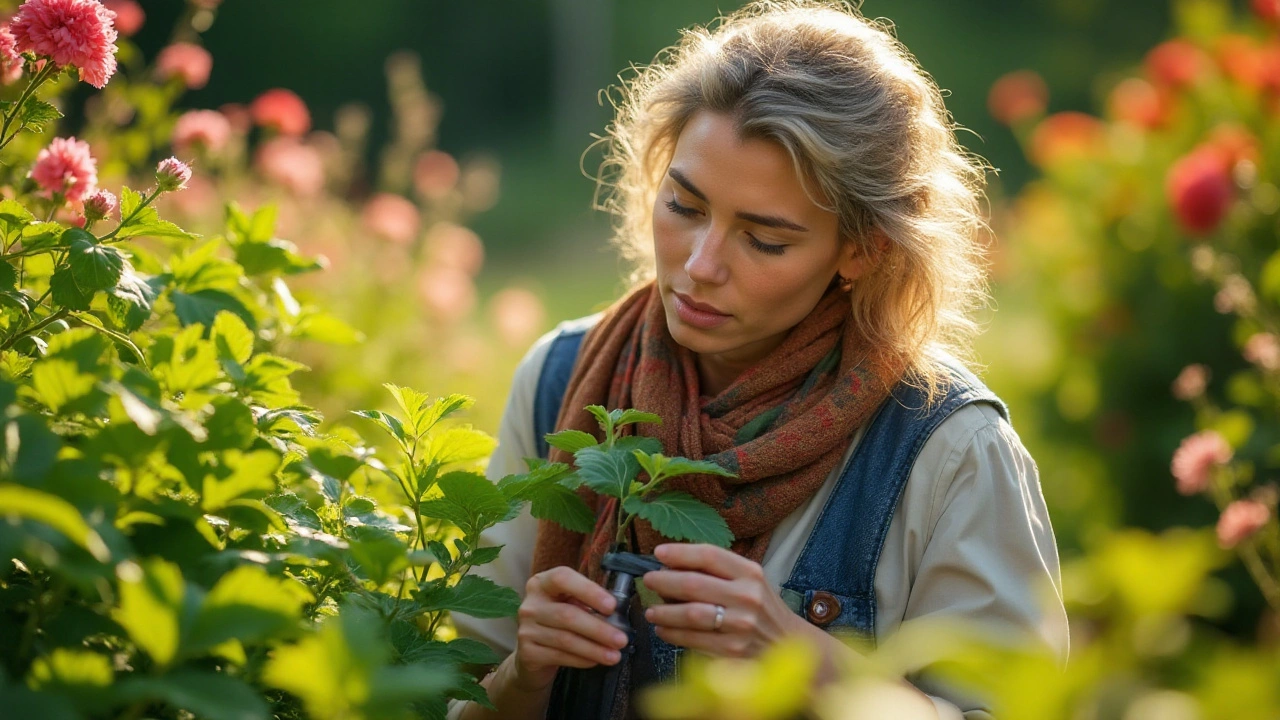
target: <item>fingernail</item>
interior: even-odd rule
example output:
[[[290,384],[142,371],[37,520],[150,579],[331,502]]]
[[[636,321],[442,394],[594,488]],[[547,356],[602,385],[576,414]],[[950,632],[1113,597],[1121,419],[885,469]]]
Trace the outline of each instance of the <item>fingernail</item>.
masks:
[[[625,646],[627,642],[627,636],[620,632],[613,634],[613,640],[614,644],[621,646]]]
[[[610,664],[616,664],[620,659],[620,653],[614,651],[610,651],[607,656]]]
[[[651,609],[647,609],[645,612],[645,619],[652,622],[655,612]]]

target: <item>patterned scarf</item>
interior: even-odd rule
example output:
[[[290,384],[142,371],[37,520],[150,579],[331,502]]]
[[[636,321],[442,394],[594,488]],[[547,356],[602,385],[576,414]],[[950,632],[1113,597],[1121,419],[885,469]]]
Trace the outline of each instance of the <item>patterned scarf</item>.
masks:
[[[656,282],[649,282],[620,299],[585,336],[555,427],[581,430],[599,437],[599,425],[584,408],[590,404],[655,412],[664,424],[627,426],[661,441],[664,455],[712,461],[738,475],[733,479],[704,475],[679,476],[663,484],[669,490],[684,490],[718,510],[735,536],[732,551],[760,562],[775,527],[819,489],[843,455],[854,432],[870,418],[902,375],[903,364],[874,353],[853,329],[848,295],[833,286],[778,346],[713,399],[700,395],[696,354],[672,340]],[[548,521],[540,521],[533,557],[533,573],[563,564],[574,568],[601,582],[600,561],[613,544],[617,530],[617,499],[579,490],[596,513],[596,526],[590,535],[576,533]],[[649,553],[664,540],[647,522],[633,522],[639,552]],[[572,455],[552,447],[550,461],[572,463]]]

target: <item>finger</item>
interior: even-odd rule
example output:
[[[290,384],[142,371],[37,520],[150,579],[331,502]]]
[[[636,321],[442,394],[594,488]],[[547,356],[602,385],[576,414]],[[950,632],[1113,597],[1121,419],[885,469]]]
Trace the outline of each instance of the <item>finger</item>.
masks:
[[[648,572],[644,577],[645,586],[657,593],[666,601],[704,602],[711,604],[725,604],[725,599],[736,596],[735,589],[730,581],[701,572],[691,572],[670,570]]]
[[[523,653],[523,664],[527,667],[570,667],[584,669],[594,667],[600,663],[556,649],[537,645],[530,645]]]
[[[621,659],[620,651],[612,647],[603,646],[574,633],[556,628],[541,626],[529,629],[525,636],[538,646],[552,649],[591,661],[593,664],[614,665]]]
[[[752,657],[757,653],[757,647],[754,641],[746,636],[658,626],[654,629],[659,638],[669,643],[714,656],[739,658]]]
[[[730,580],[763,574],[759,564],[724,548],[706,544],[666,543],[656,547],[654,555],[668,568],[684,570],[695,570]]]
[[[714,631],[718,612],[717,605],[699,602],[665,604],[646,609],[645,617],[651,624],[662,627],[703,631]],[[737,616],[726,608],[719,628],[722,632],[739,629],[735,621]]]
[[[532,577],[537,581],[538,588],[557,600],[576,599],[602,615],[612,614],[617,601],[609,592],[581,574],[567,567],[559,566],[540,573]]]
[[[600,617],[568,603],[534,603],[527,608],[522,608],[519,614],[522,620],[532,620],[533,625],[569,631],[600,645],[621,649],[629,642],[626,634],[608,623]]]

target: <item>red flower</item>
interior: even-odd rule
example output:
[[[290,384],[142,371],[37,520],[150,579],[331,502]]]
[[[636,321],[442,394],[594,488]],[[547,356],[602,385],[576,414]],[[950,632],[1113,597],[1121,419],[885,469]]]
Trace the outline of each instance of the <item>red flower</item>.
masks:
[[[1022,70],[1005,74],[992,85],[987,101],[989,113],[1000,123],[1011,126],[1025,120],[1041,116],[1045,112],[1048,101],[1048,89],[1043,79],[1034,71]]]
[[[323,159],[316,149],[292,137],[278,137],[267,141],[258,147],[255,157],[255,164],[259,171],[269,180],[284,187],[299,196],[313,196],[323,190],[325,180]]]
[[[38,153],[29,175],[40,187],[44,196],[49,197],[61,193],[68,201],[81,201],[97,189],[97,168],[88,143],[71,138],[56,138]]]
[[[188,155],[200,150],[216,154],[226,147],[232,131],[231,124],[225,115],[217,111],[209,110],[195,110],[185,113],[179,117],[174,127],[172,143],[175,149],[181,154]]]
[[[145,13],[139,4],[133,0],[103,0],[103,5],[109,10],[116,14],[114,26],[119,33],[127,37],[132,36],[138,32],[145,22]]]
[[[1182,88],[1196,83],[1206,75],[1210,68],[1209,58],[1203,50],[1189,41],[1181,39],[1173,39],[1160,44],[1151,50],[1146,57],[1145,62],[1146,72],[1153,82],[1175,88]]]
[[[1252,0],[1252,7],[1255,14],[1264,21],[1271,23],[1280,23],[1280,0]]]
[[[1183,229],[1191,235],[1205,235],[1216,229],[1226,214],[1233,199],[1233,188],[1228,169],[1228,165],[1223,156],[1216,148],[1201,146],[1176,162],[1169,170],[1166,181],[1166,194],[1176,218]]]
[[[285,135],[298,136],[308,132],[311,123],[309,112],[306,105],[298,95],[286,89],[278,88],[266,91],[253,101],[250,107],[250,112],[257,125],[273,129]]]
[[[184,42],[177,42],[163,49],[157,57],[156,70],[159,77],[164,80],[176,77],[180,78],[188,89],[196,89],[203,88],[209,80],[213,62],[211,54],[200,46]]]
[[[1154,129],[1166,125],[1172,109],[1172,102],[1166,91],[1161,90],[1144,79],[1135,77],[1120,82],[1112,91],[1108,99],[1108,106],[1111,116],[1123,122],[1146,129]]]
[[[16,47],[16,40],[7,27],[0,26],[0,82],[11,84],[21,78],[24,70],[24,61]]]
[[[1266,72],[1266,56],[1264,52],[1250,36],[1230,34],[1219,39],[1215,49],[1216,58],[1225,75],[1235,82],[1245,87],[1256,90],[1264,84]]]
[[[1038,124],[1033,132],[1030,142],[1029,154],[1032,161],[1043,168],[1066,160],[1094,155],[1100,151],[1104,137],[1103,124],[1095,117],[1079,112],[1068,111],[1051,115]]]
[[[39,56],[48,56],[57,66],[72,66],[78,68],[81,78],[94,87],[102,88],[116,71],[117,32],[112,24],[116,15],[96,0],[28,0],[18,9],[9,26],[17,42],[17,49],[21,52],[30,51]]]

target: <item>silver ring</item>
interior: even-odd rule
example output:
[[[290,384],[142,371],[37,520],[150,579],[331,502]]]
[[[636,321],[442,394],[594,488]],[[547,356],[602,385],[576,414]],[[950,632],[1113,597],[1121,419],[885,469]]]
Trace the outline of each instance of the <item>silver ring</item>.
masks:
[[[713,627],[713,631],[720,632],[724,619],[726,610],[724,606],[720,605],[716,605],[715,608],[716,612]]]

